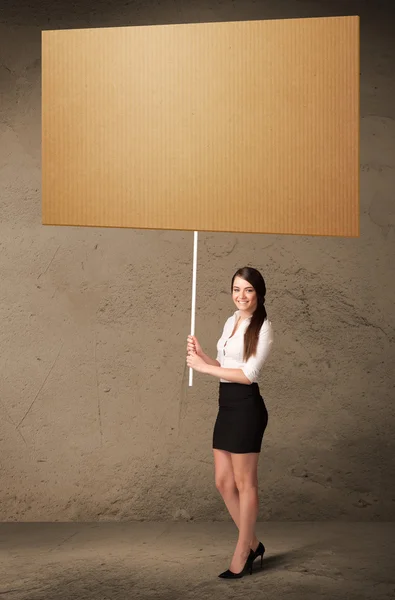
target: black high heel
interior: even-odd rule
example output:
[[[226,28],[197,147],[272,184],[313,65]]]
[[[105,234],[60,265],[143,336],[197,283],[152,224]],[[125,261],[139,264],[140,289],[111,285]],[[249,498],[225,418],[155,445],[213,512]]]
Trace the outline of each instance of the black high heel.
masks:
[[[261,557],[261,561],[260,566],[262,569],[263,561],[263,556],[265,552],[265,547],[260,541],[257,548],[255,551],[251,551],[253,554],[253,561],[260,556]]]
[[[228,570],[220,574],[218,577],[223,578],[232,579],[239,578],[243,577],[248,571],[251,575],[252,573],[252,567],[254,559],[254,552],[250,549],[250,553],[244,566],[241,572],[239,573],[234,573],[228,569]]]

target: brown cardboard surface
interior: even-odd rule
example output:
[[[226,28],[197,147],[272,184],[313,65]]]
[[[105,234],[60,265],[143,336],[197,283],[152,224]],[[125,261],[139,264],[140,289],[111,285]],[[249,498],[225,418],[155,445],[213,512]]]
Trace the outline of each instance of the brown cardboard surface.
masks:
[[[348,236],[359,236],[359,17],[341,17],[46,31],[42,35],[42,224],[260,233]]]

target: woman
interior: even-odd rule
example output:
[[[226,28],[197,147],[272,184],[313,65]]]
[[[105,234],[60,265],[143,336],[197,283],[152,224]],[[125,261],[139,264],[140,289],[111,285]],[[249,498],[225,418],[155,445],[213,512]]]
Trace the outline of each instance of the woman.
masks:
[[[269,353],[273,340],[271,323],[267,319],[265,304],[266,287],[262,275],[255,268],[245,267],[238,270],[233,276],[231,286],[232,297],[237,309],[225,324],[222,335],[217,344],[217,359],[213,360],[205,354],[195,336],[188,336],[187,349],[187,365],[196,371],[219,378],[219,408],[213,434],[213,448],[216,485],[232,518],[239,530],[238,540],[229,569],[218,576],[224,578],[240,578],[248,571],[252,573],[252,564],[255,558],[261,556],[261,567],[265,548],[255,535],[255,525],[258,514],[258,498],[257,465],[263,436],[268,420],[268,414],[257,383],[258,375]]]

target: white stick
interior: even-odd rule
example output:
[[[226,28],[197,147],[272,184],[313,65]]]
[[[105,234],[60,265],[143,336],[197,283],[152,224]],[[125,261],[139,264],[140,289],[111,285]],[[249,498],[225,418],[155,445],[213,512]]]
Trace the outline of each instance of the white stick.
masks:
[[[197,264],[197,255],[198,237],[198,233],[196,230],[194,233],[193,262],[193,266],[192,289],[192,298],[191,321],[191,335],[193,336],[195,333],[195,323],[196,301],[196,286]],[[192,385],[193,377],[193,370],[194,369],[190,368],[189,373],[189,387],[193,386]]]

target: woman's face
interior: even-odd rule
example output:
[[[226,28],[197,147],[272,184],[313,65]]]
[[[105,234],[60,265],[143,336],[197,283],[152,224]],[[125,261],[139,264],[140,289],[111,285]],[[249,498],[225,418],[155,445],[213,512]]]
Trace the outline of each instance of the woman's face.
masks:
[[[234,302],[236,306],[240,311],[241,316],[247,317],[253,314],[257,306],[257,297],[256,292],[253,286],[247,281],[239,277],[236,277],[233,284],[232,297]]]

